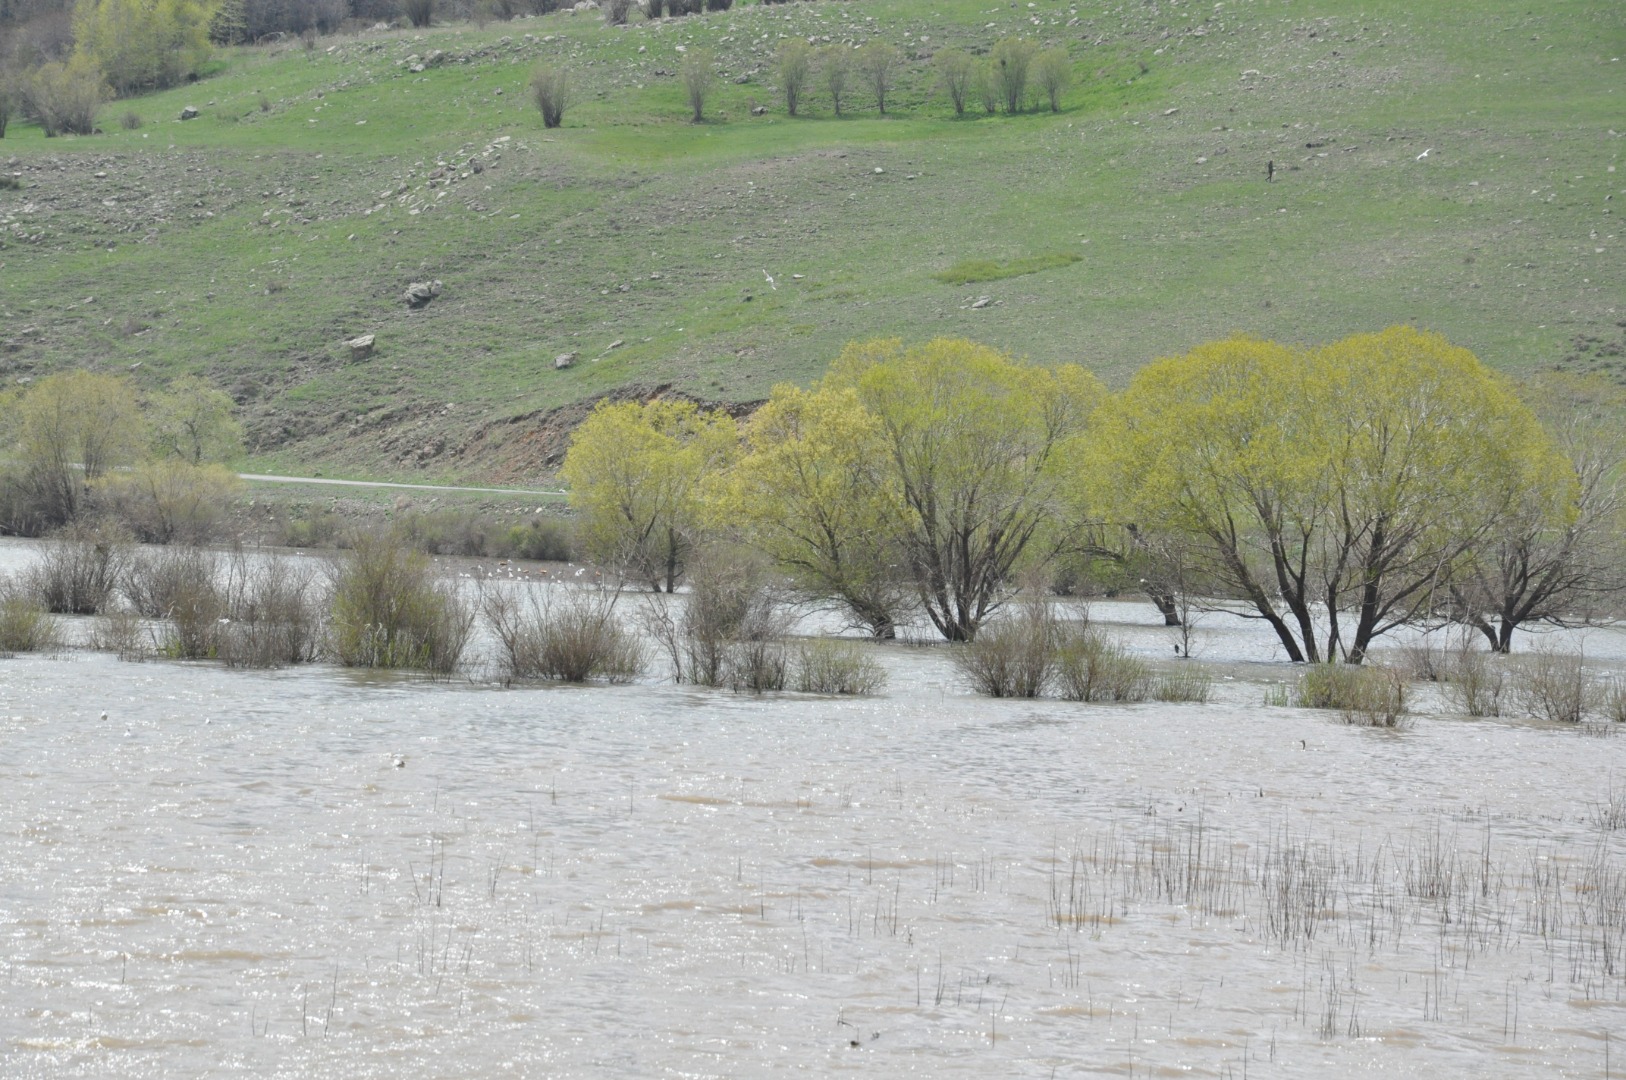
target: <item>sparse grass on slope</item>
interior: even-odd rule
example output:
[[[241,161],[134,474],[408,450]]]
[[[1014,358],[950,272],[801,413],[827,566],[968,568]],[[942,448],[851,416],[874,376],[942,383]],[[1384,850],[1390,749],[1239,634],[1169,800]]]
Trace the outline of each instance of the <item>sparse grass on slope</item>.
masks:
[[[203,83],[104,109],[105,136],[50,140],[14,123],[0,149],[21,190],[0,191],[0,364],[9,379],[75,364],[129,370],[151,384],[190,370],[213,376],[246,406],[260,467],[395,477],[536,480],[563,424],[546,411],[626,387],[673,386],[705,399],[754,400],[779,380],[813,378],[851,338],[963,334],[1040,360],[1079,361],[1118,381],[1148,359],[1238,330],[1305,342],[1416,319],[1507,368],[1621,363],[1620,155],[1626,31],[1612,2],[1416,4],[1396,0],[1068,5],[989,7],[966,1],[855,0],[771,6],[614,29],[583,15],[322,40],[319,47],[232,51]],[[956,119],[933,93],[929,54],[949,44],[978,50],[1011,33],[1067,47],[1081,75],[1062,112]],[[883,119],[856,86],[838,120],[817,88],[802,117],[787,119],[773,86],[771,51],[789,33],[844,46],[884,38],[912,59]],[[676,78],[681,48],[711,48],[724,70],[709,122],[690,125]],[[562,128],[545,132],[524,91],[532,65],[542,58],[567,67],[576,88]],[[933,278],[967,259],[1014,267],[1041,252],[1081,261],[985,282],[986,304]],[[408,311],[399,294],[415,280],[442,280],[445,292],[422,311]],[[376,332],[373,358],[352,363],[344,339]],[[126,132],[114,120],[128,110],[145,122]],[[411,72],[437,48],[447,62]]]

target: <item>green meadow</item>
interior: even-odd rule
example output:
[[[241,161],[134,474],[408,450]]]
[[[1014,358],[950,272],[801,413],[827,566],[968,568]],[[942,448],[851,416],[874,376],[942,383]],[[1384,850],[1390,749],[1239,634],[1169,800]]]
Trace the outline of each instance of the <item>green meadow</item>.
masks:
[[[710,402],[753,402],[779,381],[811,381],[851,339],[963,335],[1042,362],[1080,361],[1115,386],[1146,361],[1234,331],[1307,343],[1409,321],[1439,331],[1510,373],[1552,366],[1625,375],[1626,283],[1618,216],[1626,206],[1626,18],[1613,0],[1544,3],[1279,0],[1066,2],[814,0],[612,28],[592,13],[367,33],[223,51],[196,85],[103,106],[100,136],[49,139],[15,121],[0,144],[0,164],[21,186],[0,191],[0,374],[10,383],[72,366],[130,372],[145,386],[189,372],[208,375],[242,404],[255,471],[528,484],[550,474],[570,423],[597,396],[673,389]],[[1058,112],[956,116],[935,83],[931,55],[950,46],[981,53],[1008,35],[1066,48],[1077,75]],[[788,118],[776,84],[774,47],[790,35],[839,49],[883,39],[907,58],[883,118],[855,72],[838,118],[817,76],[801,116]],[[526,86],[537,63],[564,66],[573,92],[561,128],[545,131]],[[720,73],[702,123],[693,123],[676,74],[686,52],[713,52]],[[407,285],[439,280],[442,293],[419,311],[401,302]],[[346,339],[376,334],[374,355],[353,360]]]

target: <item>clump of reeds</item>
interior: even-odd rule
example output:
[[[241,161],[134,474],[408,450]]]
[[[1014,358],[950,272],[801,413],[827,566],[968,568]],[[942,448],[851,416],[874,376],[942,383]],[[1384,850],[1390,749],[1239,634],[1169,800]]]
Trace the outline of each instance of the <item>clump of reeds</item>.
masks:
[[[1598,687],[1597,704],[1599,712],[1608,720],[1620,723],[1626,723],[1626,676],[1617,675],[1608,678]]]
[[[537,679],[572,682],[600,679],[611,682],[630,682],[646,667],[645,649],[635,635],[621,624],[615,613],[620,590],[605,587],[545,586],[521,590],[494,584],[483,593],[480,607],[499,644],[501,672],[506,681]]]
[[[474,607],[459,594],[454,581],[436,578],[426,555],[414,551],[390,534],[363,534],[355,537],[350,551],[331,565],[331,645],[334,658],[344,666],[412,669],[445,676],[456,669],[473,629]]]
[[[94,650],[114,653],[120,661],[141,662],[153,656],[156,643],[148,626],[139,613],[129,608],[120,607],[108,610],[97,616],[89,631],[88,644]]]
[[[1150,695],[1152,700],[1163,702],[1181,702],[1206,703],[1210,700],[1213,684],[1212,677],[1205,669],[1193,666],[1184,666],[1174,670],[1161,672],[1152,681]]]
[[[1301,676],[1296,690],[1294,703],[1305,708],[1336,710],[1345,723],[1378,727],[1397,727],[1406,713],[1408,685],[1403,673],[1395,669],[1372,665],[1352,665],[1331,663],[1311,665]]]
[[[1587,713],[1591,694],[1590,680],[1581,654],[1562,651],[1543,646],[1524,656],[1513,670],[1511,691],[1514,702],[1521,711],[1532,718],[1565,723],[1579,723]]]
[[[806,693],[844,695],[869,695],[877,693],[886,685],[886,672],[865,647],[855,642],[831,639],[805,643],[796,654],[792,684],[795,690]]]

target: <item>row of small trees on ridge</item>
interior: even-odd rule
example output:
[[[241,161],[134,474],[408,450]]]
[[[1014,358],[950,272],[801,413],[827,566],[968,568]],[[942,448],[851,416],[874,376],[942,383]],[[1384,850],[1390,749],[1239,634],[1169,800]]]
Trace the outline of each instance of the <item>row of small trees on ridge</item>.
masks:
[[[1493,649],[1509,650],[1517,626],[1586,617],[1623,589],[1620,395],[1602,384],[1552,379],[1520,389],[1438,335],[1401,326],[1308,349],[1239,336],[1148,365],[1117,395],[1077,365],[1044,368],[962,339],[851,344],[813,387],[780,386],[747,423],[676,399],[600,405],[577,432],[564,463],[583,543],[598,559],[658,589],[675,589],[691,554],[718,536],[764,552],[807,600],[832,606],[879,638],[923,614],[947,641],[970,640],[1025,579],[1083,560],[1125,569],[1172,615],[1192,599],[1267,622],[1290,660],[1361,662],[1375,639],[1401,625],[1451,620],[1478,628]]]

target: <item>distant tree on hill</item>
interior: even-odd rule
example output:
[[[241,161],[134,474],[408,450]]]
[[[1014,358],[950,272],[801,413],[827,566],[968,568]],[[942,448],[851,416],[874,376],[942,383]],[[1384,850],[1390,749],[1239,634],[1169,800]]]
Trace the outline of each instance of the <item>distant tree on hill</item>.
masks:
[[[781,44],[778,51],[778,61],[780,84],[786,99],[787,111],[790,116],[796,116],[811,74],[813,50],[804,39],[790,38]]]
[[[886,112],[886,98],[893,86],[901,59],[899,51],[885,42],[872,41],[857,51],[858,65],[877,101],[878,109],[883,116]]]
[[[820,69],[825,87],[832,100],[834,114],[839,117],[842,110],[842,99],[852,66],[852,56],[850,50],[838,45],[823,48]]]
[[[703,120],[704,106],[715,84],[714,57],[708,50],[693,50],[686,54],[680,69],[680,76],[692,114],[693,122],[698,123]]]
[[[1033,42],[1018,38],[1005,38],[995,45],[990,55],[992,70],[1000,98],[1008,115],[1022,112],[1026,96],[1030,68],[1037,50]]]
[[[98,66],[107,84],[120,96],[172,86],[198,74],[211,52],[210,27],[218,9],[218,0],[86,0],[76,8],[74,18],[75,56]]]
[[[1040,90],[1045,94],[1052,112],[1060,112],[1060,99],[1072,82],[1073,70],[1071,61],[1062,49],[1052,48],[1040,52],[1033,60],[1032,71]]]
[[[937,54],[936,61],[940,83],[947,94],[957,116],[963,115],[975,81],[976,62],[969,54],[957,49],[948,49]]]
[[[541,113],[546,128],[558,128],[562,122],[562,116],[568,101],[568,80],[563,68],[545,65],[537,68],[532,74],[530,85],[533,101]]]

